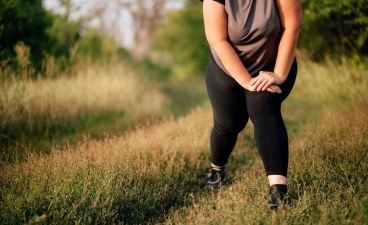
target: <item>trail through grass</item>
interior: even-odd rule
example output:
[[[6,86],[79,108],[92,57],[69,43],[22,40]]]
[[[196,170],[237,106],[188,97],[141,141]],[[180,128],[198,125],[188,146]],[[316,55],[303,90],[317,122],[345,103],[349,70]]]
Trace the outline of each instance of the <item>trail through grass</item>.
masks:
[[[31,224],[35,223],[56,224],[159,224],[364,224],[368,223],[367,173],[368,169],[368,114],[367,75],[365,71],[358,68],[347,68],[307,64],[302,64],[298,81],[291,96],[284,105],[283,112],[290,134],[290,153],[289,194],[290,204],[280,208],[277,213],[268,211],[265,206],[268,185],[261,160],[255,147],[251,123],[241,134],[227,167],[230,182],[215,192],[202,189],[206,174],[204,170],[209,166],[209,137],[212,121],[211,110],[207,107],[200,107],[185,116],[177,118],[170,117],[160,121],[152,120],[147,124],[128,131],[123,135],[108,137],[101,141],[86,138],[74,146],[58,146],[48,155],[29,154],[26,161],[12,163],[2,162],[0,182],[0,220],[5,224]],[[332,77],[324,71],[339,73],[340,77]],[[336,85],[343,88],[336,90]]]
[[[130,126],[132,121],[141,121],[147,117],[160,115],[168,110],[169,99],[158,89],[158,85],[139,75],[126,65],[119,64],[117,65],[87,65],[71,75],[66,74],[57,78],[42,78],[35,80],[24,78],[5,79],[0,81],[1,92],[0,97],[0,142],[1,148],[10,146],[7,150],[10,156],[14,146],[18,146],[18,150],[23,152],[28,149],[29,144],[31,150],[37,152],[49,152],[51,148],[46,147],[55,144],[55,140],[60,141],[69,135],[69,141],[73,142],[71,136],[82,133],[91,133],[91,135],[99,133],[99,137],[103,137],[104,133],[109,131],[108,129],[104,132],[103,125],[107,123],[113,128],[113,122],[121,129]]]

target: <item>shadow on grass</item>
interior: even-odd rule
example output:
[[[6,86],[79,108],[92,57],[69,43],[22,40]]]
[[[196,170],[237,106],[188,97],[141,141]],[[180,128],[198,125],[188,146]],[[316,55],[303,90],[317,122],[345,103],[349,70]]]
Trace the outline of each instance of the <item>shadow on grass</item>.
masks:
[[[135,124],[142,123],[148,120],[149,116],[145,115],[140,116],[133,119],[126,116],[124,112],[102,112],[95,115],[81,115],[71,121],[50,121],[51,125],[42,123],[42,120],[39,125],[31,130],[24,129],[22,124],[13,124],[13,133],[5,134],[0,137],[0,141],[2,153],[0,155],[0,161],[12,162],[17,161],[23,161],[28,153],[45,154],[49,154],[54,146],[74,145],[81,141],[86,137],[95,140],[101,140],[107,137],[122,134],[127,130],[132,128]],[[19,128],[14,129],[14,126]]]

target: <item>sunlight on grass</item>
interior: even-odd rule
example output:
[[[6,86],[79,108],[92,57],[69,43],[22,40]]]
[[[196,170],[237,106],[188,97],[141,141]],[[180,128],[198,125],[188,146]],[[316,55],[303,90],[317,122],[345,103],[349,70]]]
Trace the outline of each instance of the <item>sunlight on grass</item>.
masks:
[[[1,138],[6,141],[22,142],[26,145],[30,139],[50,139],[57,135],[64,133],[69,133],[82,128],[88,123],[93,123],[106,114],[111,116],[116,115],[133,120],[144,116],[161,115],[168,103],[168,98],[158,90],[157,85],[137,75],[128,66],[120,64],[104,66],[100,65],[92,65],[80,70],[73,76],[63,76],[55,79],[49,78],[42,78],[34,80],[28,79],[11,79],[3,80],[0,84],[2,91],[0,98],[0,115],[2,119],[0,127]]]
[[[289,204],[282,208],[276,213],[268,211],[266,205],[267,182],[262,167],[258,166],[239,175],[231,185],[222,187],[218,192],[210,194],[198,194],[191,205],[184,207],[179,210],[173,210],[165,222],[169,224],[285,224],[365,224],[368,219],[368,196],[365,190],[368,183],[366,178],[368,150],[368,109],[366,104],[364,108],[357,108],[349,112],[345,112],[337,109],[324,113],[315,124],[308,124],[300,135],[293,137],[290,142],[291,153],[289,179]]]
[[[0,220],[5,224],[25,223],[69,224],[114,224],[118,223],[133,224],[161,223],[166,224],[366,224],[368,220],[367,174],[368,168],[368,122],[367,73],[359,67],[337,67],[329,64],[322,66],[305,61],[300,63],[300,73],[297,83],[283,114],[287,120],[293,116],[293,108],[298,101],[320,107],[318,114],[299,112],[300,116],[313,115],[313,120],[307,119],[290,138],[289,205],[280,208],[277,213],[268,211],[265,206],[268,183],[254,143],[251,123],[241,134],[230,160],[228,169],[230,182],[215,192],[202,189],[206,175],[205,170],[209,165],[209,137],[212,121],[212,113],[208,107],[197,108],[184,117],[148,121],[146,125],[140,125],[120,136],[108,137],[101,141],[85,139],[75,146],[58,146],[48,155],[28,154],[27,160],[11,163],[1,161],[0,194]],[[128,95],[148,104],[155,99],[162,99],[151,92],[147,100],[132,88],[123,95],[115,96],[120,89],[118,72],[111,71],[105,80],[99,77],[99,69],[94,69],[83,75],[67,80],[55,80],[55,87],[45,81],[33,81],[39,85],[27,84],[25,91],[47,90],[50,86],[67,97],[40,95],[40,103],[33,99],[28,102],[22,100],[22,105],[29,105],[51,115],[63,116],[60,110],[74,116],[73,104],[78,105],[74,110],[89,113],[98,108],[109,107],[126,110],[134,114],[136,108],[127,109],[115,103],[120,101],[129,106],[131,100],[124,100],[123,96]],[[340,76],[332,77],[323,71],[340,71]],[[56,105],[51,99],[58,99],[65,104]],[[98,93],[111,96],[107,102]],[[152,103],[149,110],[153,110],[161,104]],[[70,86],[77,87],[86,91],[73,91]],[[93,84],[100,88],[93,89],[86,84]],[[78,92],[86,102],[78,100]],[[91,97],[83,96],[91,91]],[[114,88],[101,89],[110,85]],[[59,107],[59,111],[52,108]]]

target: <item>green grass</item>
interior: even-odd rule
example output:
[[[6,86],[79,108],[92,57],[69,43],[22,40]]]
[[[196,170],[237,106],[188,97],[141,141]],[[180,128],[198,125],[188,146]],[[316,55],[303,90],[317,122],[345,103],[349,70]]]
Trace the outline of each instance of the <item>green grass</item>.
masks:
[[[318,65],[302,60],[298,80],[290,97],[285,103],[282,110],[290,135],[289,205],[280,208],[277,213],[268,211],[265,205],[268,186],[262,163],[254,143],[251,123],[242,133],[228,164],[229,183],[215,192],[201,189],[206,175],[204,170],[209,166],[209,136],[212,120],[212,113],[208,106],[196,108],[185,116],[157,120],[153,119],[145,125],[139,125],[122,135],[108,136],[103,140],[82,139],[77,145],[64,145],[56,147],[48,156],[29,153],[25,161],[0,162],[0,220],[4,224],[122,224],[307,224],[368,224],[368,195],[366,189],[368,185],[367,173],[368,169],[368,98],[367,94],[368,78],[363,66]],[[330,74],[340,74],[334,77]]]

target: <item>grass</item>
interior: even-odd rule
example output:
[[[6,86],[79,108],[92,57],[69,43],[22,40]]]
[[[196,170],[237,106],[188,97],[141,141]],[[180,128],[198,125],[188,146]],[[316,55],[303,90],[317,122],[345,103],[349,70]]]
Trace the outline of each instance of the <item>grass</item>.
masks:
[[[91,210],[88,206],[96,202],[96,208],[95,212],[88,213],[90,218],[98,223],[100,218],[101,222],[109,223],[115,219],[126,222],[131,221],[141,222],[148,221],[151,217],[156,218],[161,216],[162,212],[176,205],[184,204],[187,192],[197,188],[201,185],[195,175],[187,177],[182,173],[187,166],[190,171],[198,170],[199,166],[196,155],[187,154],[198,148],[205,149],[205,137],[198,141],[196,136],[206,136],[197,132],[204,131],[197,126],[188,133],[185,128],[185,120],[179,123],[169,118],[164,124],[150,128],[139,128],[123,137],[109,138],[101,142],[87,140],[83,141],[76,147],[67,147],[62,151],[53,151],[49,157],[30,155],[26,163],[13,164],[5,165],[2,186],[6,186],[2,193],[2,203],[13,205],[0,208],[11,210],[1,215],[19,213],[17,217],[9,216],[17,221],[23,217],[27,221],[34,220],[51,210],[59,211],[62,207],[64,212],[53,214],[53,221],[59,221],[65,223],[76,221],[80,214],[84,214]],[[47,207],[40,215],[25,211],[17,205],[25,198],[33,206],[42,211],[43,206]],[[5,171],[19,173],[15,182],[12,174]],[[29,184],[24,183],[24,178],[30,176]],[[88,218],[80,218],[82,223],[88,222]],[[98,215],[103,211],[107,211],[105,215]],[[101,205],[101,201],[106,202],[106,206]],[[74,211],[70,207],[74,207],[79,209]],[[191,141],[189,137],[197,139]],[[206,125],[201,126],[208,130]],[[31,162],[35,164],[27,164]]]
[[[73,53],[69,60],[62,59],[58,60],[51,56],[46,59],[43,64],[43,73],[36,73],[29,61],[30,48],[21,43],[15,46],[19,68],[13,72],[6,61],[0,62],[0,112],[1,121],[0,126],[0,148],[5,148],[6,154],[5,158],[11,159],[17,153],[20,158],[27,151],[42,153],[49,153],[54,145],[76,144],[85,135],[92,139],[102,140],[106,135],[120,135],[126,130],[153,117],[161,117],[168,114],[183,115],[189,112],[191,107],[202,104],[207,100],[203,79],[194,77],[184,80],[168,79],[169,70],[156,65],[149,61],[145,60],[137,62],[131,61],[123,62],[114,56],[108,61],[100,60],[96,62],[88,57],[84,58]],[[64,68],[68,61],[71,66]],[[149,72],[149,77],[145,73]]]
[[[300,73],[293,92],[284,105],[283,112],[290,135],[290,160],[289,193],[290,205],[283,206],[277,213],[268,211],[264,205],[267,191],[267,182],[262,163],[255,147],[251,123],[242,133],[228,164],[229,183],[215,192],[201,189],[205,176],[204,170],[209,164],[209,136],[212,120],[211,110],[207,107],[196,108],[187,115],[177,118],[171,117],[161,120],[152,119],[147,124],[138,126],[122,135],[107,137],[103,140],[92,140],[86,137],[76,145],[57,146],[49,155],[28,154],[25,161],[1,162],[0,193],[0,220],[5,224],[69,224],[226,224],[368,224],[367,172],[368,168],[368,107],[367,89],[368,79],[364,65],[354,66],[328,64],[321,66],[302,59],[300,63]]]
[[[257,159],[250,160],[255,162],[248,170],[236,173],[234,180],[231,185],[222,187],[217,193],[203,194],[198,194],[191,205],[178,210],[173,210],[166,220],[166,224],[312,224],[366,224],[368,220],[368,197],[366,190],[368,183],[366,178],[368,150],[367,129],[368,122],[367,107],[341,113],[339,110],[323,113],[316,123],[307,125],[302,132],[291,139],[291,151],[289,183],[289,194],[290,204],[282,208],[276,213],[269,212],[265,207],[267,189],[267,185],[261,162]],[[325,126],[333,121],[334,126]],[[352,118],[349,122],[344,118]],[[244,149],[236,149],[241,152]]]
[[[48,78],[30,79],[26,77],[9,79],[3,79],[0,83],[1,92],[0,97],[0,116],[2,120],[0,126],[0,143],[4,145],[17,143],[21,150],[27,149],[30,142],[33,148],[46,147],[38,143],[47,142],[54,145],[53,140],[59,140],[67,135],[85,132],[96,126],[102,126],[106,123],[118,123],[126,127],[130,125],[129,121],[138,121],[153,115],[160,115],[167,110],[169,99],[159,89],[158,85],[138,75],[126,65],[89,65],[78,69],[74,74],[61,76],[57,78]]]

